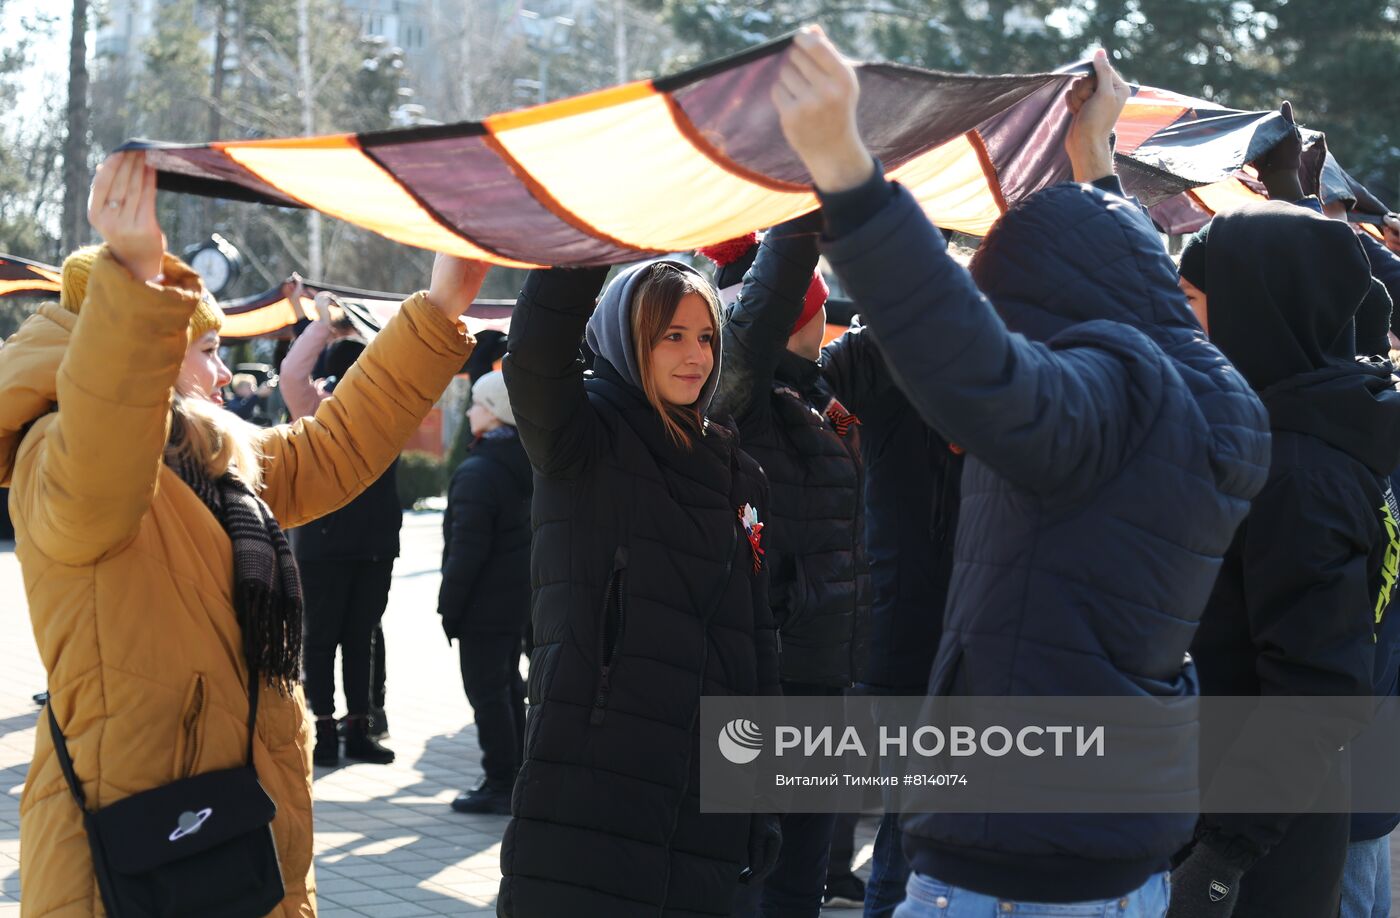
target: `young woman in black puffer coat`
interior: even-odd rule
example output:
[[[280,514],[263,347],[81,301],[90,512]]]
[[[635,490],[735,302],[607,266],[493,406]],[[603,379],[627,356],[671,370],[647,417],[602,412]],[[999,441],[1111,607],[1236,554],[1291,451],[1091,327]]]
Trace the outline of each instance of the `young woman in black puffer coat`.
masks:
[[[520,918],[730,915],[742,874],[763,875],[776,858],[779,834],[774,817],[700,813],[698,782],[701,696],[777,694],[776,647],[759,539],[750,542],[751,522],[767,519],[767,486],[759,465],[739,450],[736,433],[703,417],[720,369],[719,309],[715,290],[698,272],[677,262],[653,262],[621,273],[593,307],[607,269],[532,271],[515,308],[504,372],[519,434],[537,475],[533,500],[532,599],[533,635],[526,748],[503,845],[498,915]],[[588,347],[598,356],[587,379],[578,351],[586,325]]]

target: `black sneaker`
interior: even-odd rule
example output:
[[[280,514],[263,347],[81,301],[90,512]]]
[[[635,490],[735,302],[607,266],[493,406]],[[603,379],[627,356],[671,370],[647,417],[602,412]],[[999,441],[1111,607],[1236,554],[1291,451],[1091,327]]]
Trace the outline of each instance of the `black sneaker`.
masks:
[[[823,903],[825,907],[863,907],[865,899],[865,884],[860,878],[850,874],[827,878]]]
[[[334,717],[317,717],[316,722],[316,739],[313,751],[313,763],[318,766],[333,767],[340,765],[340,740],[337,730],[337,724]]]
[[[391,764],[395,759],[395,753],[368,735],[368,718],[364,716],[349,717],[345,719],[344,755],[348,759],[379,764]]]
[[[513,786],[513,782],[494,782],[483,779],[473,790],[459,795],[451,802],[451,808],[457,813],[475,814],[509,815]]]

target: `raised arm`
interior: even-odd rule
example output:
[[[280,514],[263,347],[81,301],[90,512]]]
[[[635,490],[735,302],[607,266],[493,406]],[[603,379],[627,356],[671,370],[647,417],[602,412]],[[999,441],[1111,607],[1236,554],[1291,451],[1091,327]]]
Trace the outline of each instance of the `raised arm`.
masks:
[[[14,494],[33,540],[43,553],[62,563],[86,565],[123,546],[134,534],[151,501],[169,430],[172,392],[188,342],[187,325],[203,291],[197,276],[173,257],[163,256],[164,239],[155,217],[155,175],[140,154],[118,154],[99,166],[89,205],[89,220],[107,243],[91,265],[85,297],[56,378],[59,412],[42,439],[20,456],[15,478],[27,483]]]
[[[317,319],[309,324],[296,339],[287,353],[279,369],[279,384],[291,421],[314,414],[319,404],[328,397],[328,393],[318,391],[312,378],[312,374],[316,359],[331,339],[330,324],[323,319]]]
[[[766,425],[770,403],[769,394],[774,374],[801,311],[819,257],[817,243],[821,225],[820,212],[814,212],[771,228],[759,245],[755,260],[745,275],[739,297],[726,313],[723,330],[724,360],[716,393],[708,412],[717,418],[732,414],[744,434]]]
[[[876,334],[895,380],[926,422],[1013,481],[1036,492],[1089,483],[1111,469],[1121,455],[1133,427],[1114,420],[1133,416],[1133,399],[1143,398],[1133,380],[1156,372],[1148,355],[1126,347],[1114,354],[1100,346],[1078,347],[1065,335],[1055,350],[1010,333],[964,269],[946,254],[943,238],[906,190],[884,181],[855,129],[855,109],[858,87],[853,70],[817,29],[798,33],[774,93],[786,137],[807,165],[822,198],[828,238],[823,250]],[[1128,91],[1100,53],[1095,62],[1098,77],[1091,90],[1083,80],[1071,87],[1069,98],[1075,121],[1066,143],[1078,179],[1096,182],[1111,165],[1107,136]]]
[[[607,274],[607,268],[543,269],[530,271],[512,314],[508,351],[502,367],[522,443],[536,471],[548,477],[573,478],[581,474],[595,454],[599,434],[597,418],[586,396],[580,347],[587,322]]]
[[[434,267],[431,290],[411,296],[355,363],[331,397],[320,403],[313,416],[263,432],[258,444],[264,456],[265,499],[283,527],[299,526],[347,504],[385,471],[470,354],[475,342],[459,319],[483,284],[488,265],[439,255]]]

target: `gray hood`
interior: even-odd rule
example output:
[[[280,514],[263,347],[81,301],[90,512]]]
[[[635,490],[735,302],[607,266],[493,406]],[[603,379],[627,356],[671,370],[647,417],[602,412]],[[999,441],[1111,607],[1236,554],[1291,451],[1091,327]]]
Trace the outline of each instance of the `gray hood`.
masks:
[[[640,390],[644,389],[636,359],[631,327],[631,306],[635,289],[644,270],[658,263],[665,263],[693,276],[707,286],[713,287],[703,274],[690,266],[674,260],[662,259],[633,266],[619,273],[607,284],[587,325],[586,342],[592,351],[603,358],[630,384]],[[721,365],[722,343],[715,363],[696,403],[702,414],[707,410],[717,386]],[[715,335],[720,338],[720,329],[716,328]]]

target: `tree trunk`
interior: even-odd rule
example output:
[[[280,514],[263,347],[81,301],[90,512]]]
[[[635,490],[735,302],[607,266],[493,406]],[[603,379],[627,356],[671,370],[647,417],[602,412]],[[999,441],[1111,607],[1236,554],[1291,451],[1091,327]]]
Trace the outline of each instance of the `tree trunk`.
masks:
[[[222,130],[222,111],[225,77],[224,60],[227,54],[227,38],[228,0],[219,0],[216,7],[214,58],[211,82],[211,98],[208,140],[219,140]]]
[[[626,0],[614,0],[614,42],[615,76],[616,81],[619,85],[629,81],[630,71],[628,53],[626,27]]]
[[[88,238],[86,203],[91,179],[88,166],[88,128],[89,120],[88,91],[88,73],[86,65],[86,36],[88,16],[88,0],[73,0],[67,109],[67,130],[64,148],[64,179],[65,189],[61,222],[62,249],[65,254],[85,243]]]
[[[305,137],[315,134],[314,82],[311,71],[310,48],[310,36],[308,0],[298,0],[297,8],[298,26],[298,70],[301,89],[303,122],[303,130]],[[309,257],[306,268],[311,279],[323,280],[322,221],[319,211],[307,210],[307,221]]]
[[[226,72],[224,65],[227,52],[227,24],[230,0],[218,0],[215,10],[215,35],[210,94],[209,126],[206,140],[213,141],[221,139],[222,129],[222,111]],[[203,198],[200,209],[201,231],[213,230],[215,206],[213,198]]]

